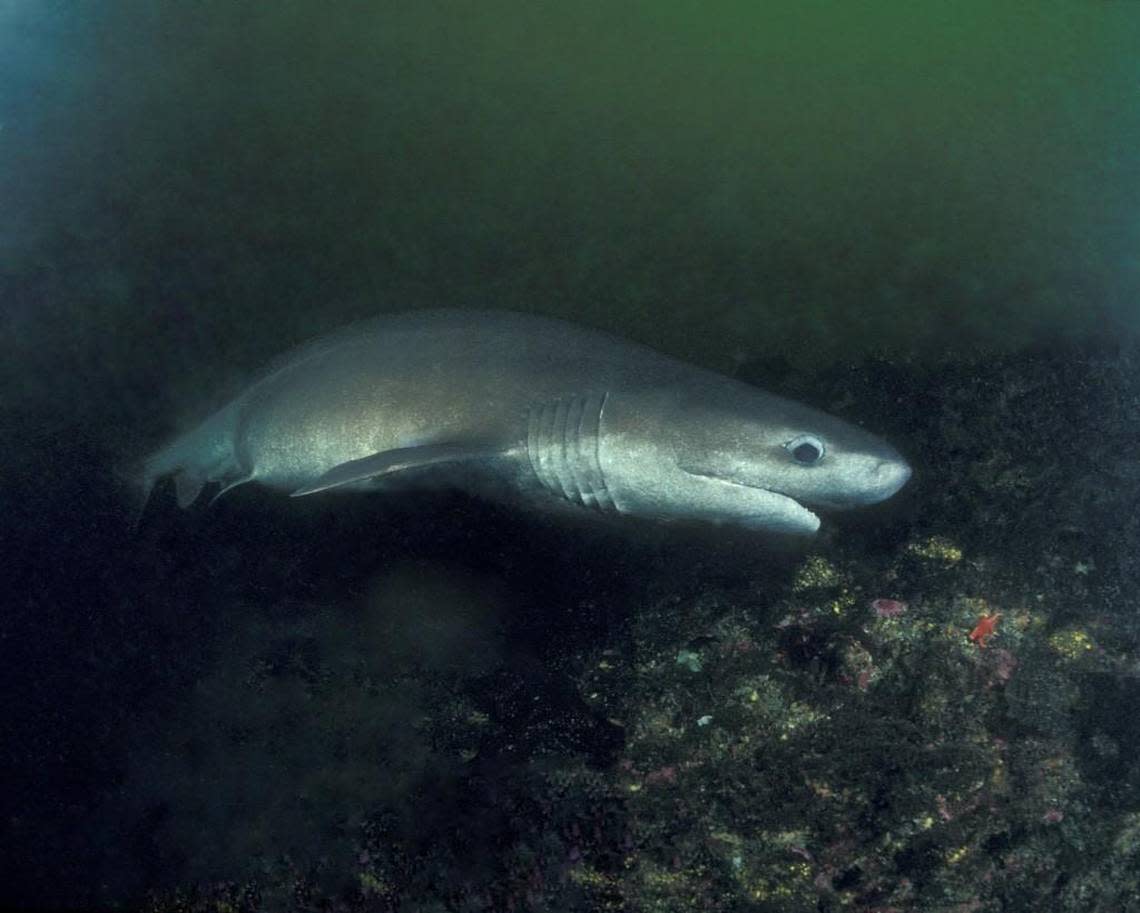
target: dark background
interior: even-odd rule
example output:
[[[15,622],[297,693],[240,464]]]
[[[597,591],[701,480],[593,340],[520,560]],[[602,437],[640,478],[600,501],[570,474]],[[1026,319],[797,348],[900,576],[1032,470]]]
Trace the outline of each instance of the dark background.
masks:
[[[462,581],[497,579],[494,603],[513,669],[548,666],[551,634],[587,637],[620,622],[620,606],[656,572],[662,589],[781,566],[780,554],[721,558],[701,535],[664,547],[650,530],[628,552],[611,530],[585,534],[452,497],[397,501],[377,521],[374,503],[296,508],[255,492],[238,493],[213,514],[180,516],[162,493],[140,532],[132,534],[122,471],[143,453],[227,399],[264,360],[295,342],[377,311],[426,306],[498,306],[556,314],[620,332],[702,364],[767,382],[875,354],[916,363],[974,349],[1096,345],[1136,335],[1140,250],[1140,15],[1130,3],[628,3],[436,3],[32,2],[0,1],[0,462],[4,596],[0,622],[5,891],[21,902],[76,903],[149,884],[147,836],[104,812],[144,734],[205,672],[235,613],[366,602],[376,568],[396,561],[445,566]],[[606,742],[585,719],[580,744]]]

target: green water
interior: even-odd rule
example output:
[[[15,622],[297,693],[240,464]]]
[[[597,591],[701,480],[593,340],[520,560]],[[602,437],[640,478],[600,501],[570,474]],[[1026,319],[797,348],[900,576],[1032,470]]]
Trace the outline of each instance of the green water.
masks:
[[[810,352],[988,342],[1018,345],[1043,335],[1134,331],[1140,278],[1140,12],[1127,2],[741,3],[596,3],[270,4],[131,2],[42,13],[16,3],[7,12],[15,84],[36,98],[4,120],[5,266],[19,273],[37,248],[60,236],[101,252],[99,320],[131,335],[143,329],[137,301],[162,281],[194,312],[211,349],[234,343],[251,360],[350,317],[408,305],[477,303],[556,313],[604,325],[718,367],[789,345]],[[63,332],[90,336],[91,304],[57,300]],[[250,342],[248,329],[269,311],[276,326]],[[170,254],[193,250],[194,268]]]

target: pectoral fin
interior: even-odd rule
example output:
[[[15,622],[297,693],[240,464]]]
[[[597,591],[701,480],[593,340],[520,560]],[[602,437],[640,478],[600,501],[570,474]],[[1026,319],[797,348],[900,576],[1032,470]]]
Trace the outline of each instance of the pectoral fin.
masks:
[[[439,443],[384,451],[335,466],[314,481],[292,492],[290,497],[300,497],[408,470],[421,468],[443,463],[477,460],[495,456],[499,449],[487,443]]]

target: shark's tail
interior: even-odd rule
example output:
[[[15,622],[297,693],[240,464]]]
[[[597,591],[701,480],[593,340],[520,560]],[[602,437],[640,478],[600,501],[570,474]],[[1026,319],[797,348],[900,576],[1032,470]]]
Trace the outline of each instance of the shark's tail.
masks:
[[[204,474],[192,464],[182,462],[177,455],[178,439],[148,457],[117,469],[116,474],[125,489],[132,529],[137,530],[140,526],[155,487],[159,481],[169,476],[173,477],[177,502],[181,508],[187,508],[197,499],[208,480]]]
[[[226,490],[251,478],[239,465],[234,451],[232,430],[227,411],[223,410],[195,429],[175,439],[138,463],[125,474],[131,485],[135,529],[139,525],[156,483],[167,477],[173,478],[178,506],[185,509],[197,501],[204,487],[210,482],[222,482]]]

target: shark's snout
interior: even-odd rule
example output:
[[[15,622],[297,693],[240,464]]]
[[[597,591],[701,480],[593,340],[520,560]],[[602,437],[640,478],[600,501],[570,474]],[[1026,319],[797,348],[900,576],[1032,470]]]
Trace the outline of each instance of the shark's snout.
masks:
[[[899,458],[881,460],[874,470],[874,492],[877,500],[884,500],[889,498],[899,491],[907,482],[912,474],[912,469],[905,461]]]

